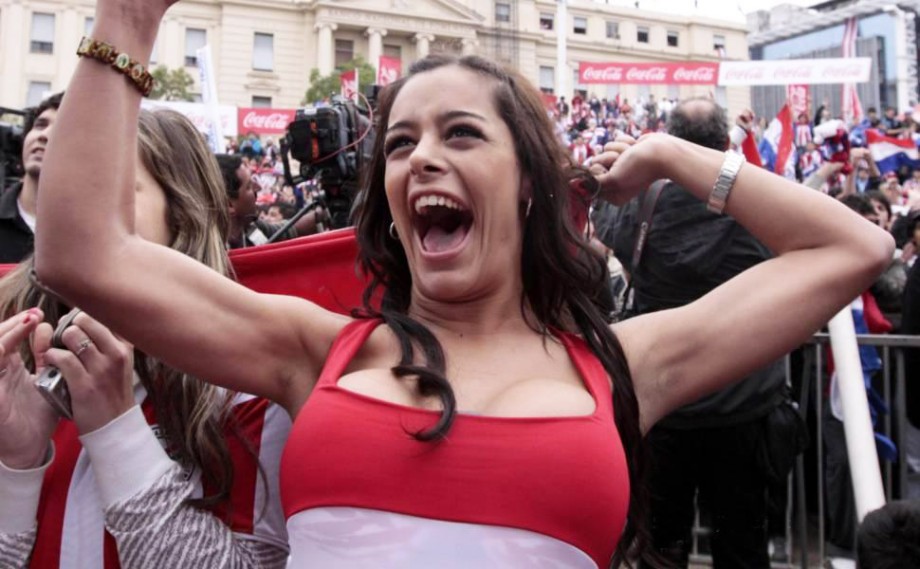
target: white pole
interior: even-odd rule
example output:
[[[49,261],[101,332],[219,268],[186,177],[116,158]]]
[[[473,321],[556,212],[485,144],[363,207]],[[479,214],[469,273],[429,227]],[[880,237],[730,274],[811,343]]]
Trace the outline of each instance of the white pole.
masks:
[[[862,521],[866,514],[885,505],[885,498],[862,370],[851,310],[848,306],[831,319],[828,325],[844,419],[844,429],[849,463],[856,502],[858,520]]]
[[[556,75],[555,80],[556,84],[555,89],[557,97],[566,96],[570,96],[571,94],[568,89],[568,85],[570,78],[570,73],[567,62],[567,33],[568,29],[567,6],[567,0],[557,0],[557,9],[555,25],[557,34],[557,54]]]

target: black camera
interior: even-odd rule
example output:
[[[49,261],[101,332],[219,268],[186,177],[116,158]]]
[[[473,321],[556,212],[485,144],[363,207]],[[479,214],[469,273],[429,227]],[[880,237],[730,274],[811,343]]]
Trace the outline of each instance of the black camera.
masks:
[[[22,158],[23,144],[23,126],[4,120],[0,120],[0,189],[4,189],[10,183],[19,180],[24,175]],[[17,110],[0,107],[0,115],[13,115],[23,117],[26,112]]]
[[[340,96],[334,96],[328,106],[303,108],[297,111],[294,120],[288,125],[287,132],[281,143],[286,183],[293,186],[308,180],[316,180],[322,190],[322,204],[330,216],[332,228],[341,228],[350,225],[351,209],[358,189],[360,172],[371,155],[374,139],[374,132],[371,120],[371,112]],[[298,176],[291,175],[290,156],[300,163]],[[373,87],[371,93],[376,93],[377,89]]]
[[[58,368],[48,365],[36,380],[35,387],[56,412],[62,417],[69,419],[73,418],[70,394],[65,379]],[[60,320],[51,340],[52,347],[60,349],[66,349],[62,337],[65,330],[70,326],[81,311],[77,309],[72,311]]]

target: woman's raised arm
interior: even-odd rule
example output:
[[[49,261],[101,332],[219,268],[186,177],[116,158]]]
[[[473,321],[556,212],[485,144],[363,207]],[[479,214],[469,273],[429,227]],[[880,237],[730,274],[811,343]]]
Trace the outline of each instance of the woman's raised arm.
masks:
[[[237,390],[263,395],[295,410],[303,400],[343,319],[302,300],[256,294],[172,249],[145,241],[134,231],[138,122],[141,94],[132,82],[112,66],[87,57],[80,60],[58,115],[41,174],[36,245],[36,270],[43,283],[74,305],[81,306],[139,348],[173,366],[201,378]],[[98,0],[93,36],[146,65],[163,16],[175,0]]]
[[[742,165],[728,198],[725,213],[732,216],[774,253],[775,257],[742,273],[695,302],[680,308],[644,315],[616,325],[633,374],[645,429],[674,409],[741,378],[796,347],[869,286],[890,260],[895,245],[890,235],[832,199],[752,165]],[[725,159],[725,154],[665,135],[651,135],[634,144],[616,147],[600,162],[613,163],[610,171],[600,177],[607,199],[622,203],[657,178],[668,178],[706,203]]]

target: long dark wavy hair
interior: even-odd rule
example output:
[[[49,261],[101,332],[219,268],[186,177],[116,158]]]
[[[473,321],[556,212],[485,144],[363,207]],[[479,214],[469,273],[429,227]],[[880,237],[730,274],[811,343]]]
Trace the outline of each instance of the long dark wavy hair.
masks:
[[[472,71],[492,85],[495,105],[503,121],[514,134],[515,152],[522,176],[532,182],[532,202],[528,215],[523,215],[523,247],[520,269],[523,281],[522,312],[529,326],[549,340],[553,329],[576,333],[586,341],[612,379],[615,420],[628,460],[631,498],[624,534],[610,537],[619,542],[612,564],[628,563],[644,551],[646,540],[643,528],[646,506],[640,493],[644,486],[645,446],[640,427],[638,402],[621,344],[611,330],[608,314],[600,309],[609,282],[605,261],[589,249],[586,239],[574,225],[571,183],[591,188],[595,181],[583,171],[575,168],[565,148],[558,143],[540,95],[525,77],[478,56],[458,57],[434,55],[415,62],[407,76],[387,87],[380,93],[377,130],[385,133],[393,104],[404,85],[416,75],[451,65]],[[383,136],[378,136],[367,168],[355,217],[361,267],[372,278],[364,294],[364,316],[380,317],[393,330],[401,347],[401,360],[392,370],[397,377],[414,376],[421,395],[439,397],[444,410],[434,428],[414,435],[421,440],[439,440],[447,433],[457,413],[454,394],[445,376],[445,358],[442,347],[429,329],[409,316],[412,276],[401,243],[388,235],[392,220],[384,188],[385,161]],[[417,348],[424,359],[415,358]]]

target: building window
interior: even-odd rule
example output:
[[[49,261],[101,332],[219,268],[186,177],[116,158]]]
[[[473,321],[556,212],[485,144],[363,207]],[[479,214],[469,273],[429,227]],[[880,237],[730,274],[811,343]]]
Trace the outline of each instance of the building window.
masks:
[[[583,35],[587,34],[587,21],[585,17],[574,17],[574,21],[573,30],[574,34]]]
[[[553,92],[555,88],[555,78],[554,67],[550,66],[539,66],[539,88],[545,92]]]
[[[507,23],[511,21],[511,6],[509,3],[501,2],[496,2],[495,7],[495,18],[496,22]]]
[[[552,31],[554,28],[554,15],[551,13],[540,13],[540,29],[546,31]]]
[[[397,45],[389,45],[385,44],[383,47],[383,56],[402,60],[402,50],[401,46]]]
[[[33,13],[32,18],[30,52],[33,53],[52,54],[54,43],[55,17],[53,14],[39,13]]]
[[[86,17],[84,21],[84,36],[92,36],[92,32],[94,24],[94,17]]]
[[[649,28],[646,26],[637,26],[637,43],[649,43]]]
[[[273,34],[259,33],[255,33],[254,37],[252,66],[254,70],[263,71],[273,71]]]
[[[717,35],[713,34],[713,49],[717,51],[724,52],[725,48],[725,36],[721,35]]]
[[[186,28],[186,35],[185,58],[185,66],[197,66],[197,51],[202,48],[207,44],[207,39],[206,30],[191,28]]]
[[[614,21],[606,21],[606,37],[609,39],[619,39],[619,27],[618,22]]]
[[[272,97],[264,96],[252,96],[252,108],[272,108]]]
[[[341,68],[354,59],[354,41],[349,40],[335,39],[335,68]]]
[[[667,45],[670,47],[679,47],[679,32],[668,30],[667,33]]]
[[[26,107],[35,107],[51,92],[51,85],[49,82],[33,81],[28,82],[28,90],[26,98]]]

